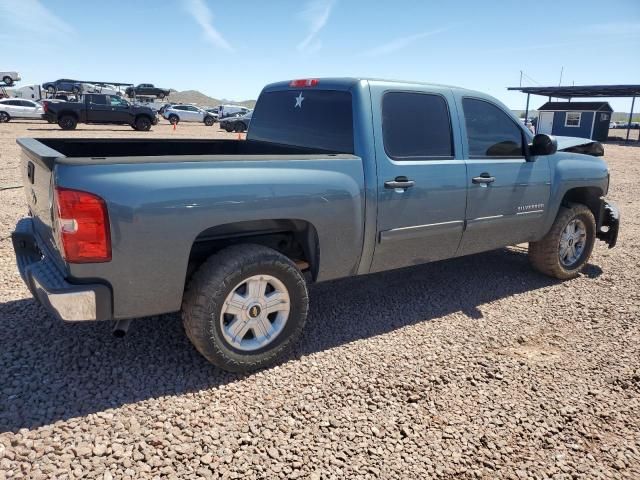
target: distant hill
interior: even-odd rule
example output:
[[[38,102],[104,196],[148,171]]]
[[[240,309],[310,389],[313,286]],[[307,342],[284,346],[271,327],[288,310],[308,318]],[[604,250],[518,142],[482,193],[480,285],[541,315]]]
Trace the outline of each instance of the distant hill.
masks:
[[[174,102],[191,104],[192,103],[203,106],[213,107],[222,104],[231,104],[244,106],[248,108],[254,108],[256,101],[254,100],[234,101],[210,97],[198,91],[194,90],[181,91],[171,90],[169,97],[169,101]]]

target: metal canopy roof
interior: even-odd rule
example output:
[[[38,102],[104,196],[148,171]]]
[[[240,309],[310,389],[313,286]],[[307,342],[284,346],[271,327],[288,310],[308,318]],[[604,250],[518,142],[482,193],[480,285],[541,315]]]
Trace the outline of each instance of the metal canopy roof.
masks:
[[[508,87],[508,90],[516,90],[524,93],[559,98],[596,97],[629,97],[640,96],[640,85],[593,85],[591,86],[546,86]]]

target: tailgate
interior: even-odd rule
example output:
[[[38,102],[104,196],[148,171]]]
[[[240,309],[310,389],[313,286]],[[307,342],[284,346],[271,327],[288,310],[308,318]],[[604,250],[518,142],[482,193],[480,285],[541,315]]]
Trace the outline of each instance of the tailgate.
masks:
[[[61,260],[55,240],[53,229],[53,172],[55,164],[55,159],[63,156],[58,152],[32,138],[21,138],[16,141],[21,146],[21,170],[25,195],[30,214],[33,218],[34,229],[40,243],[47,249],[47,253],[53,256],[57,261]]]

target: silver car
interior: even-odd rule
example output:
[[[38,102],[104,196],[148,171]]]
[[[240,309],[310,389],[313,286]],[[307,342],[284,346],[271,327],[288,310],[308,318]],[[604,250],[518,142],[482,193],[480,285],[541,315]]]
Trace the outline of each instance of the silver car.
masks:
[[[196,122],[203,123],[208,126],[212,126],[215,122],[215,117],[210,113],[192,105],[172,105],[164,110],[163,117],[173,124],[176,124],[180,122]]]

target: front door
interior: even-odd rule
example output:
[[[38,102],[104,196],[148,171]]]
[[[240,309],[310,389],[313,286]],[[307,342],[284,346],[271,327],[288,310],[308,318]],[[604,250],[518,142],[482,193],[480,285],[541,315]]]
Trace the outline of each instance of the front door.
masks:
[[[372,272],[418,264],[454,256],[462,236],[466,198],[466,183],[465,164],[461,154],[461,141],[459,129],[453,128],[450,113],[455,107],[451,92],[448,88],[425,87],[423,92],[385,90],[386,83],[371,83],[373,118],[382,118],[382,125],[376,125],[375,132],[378,189],[377,240],[371,270]]]
[[[554,112],[542,111],[544,112],[539,112],[539,116],[537,126],[536,133],[542,133],[551,135],[552,133],[554,116]]]
[[[529,162],[525,157],[525,143],[528,137],[519,123],[500,107],[483,99],[466,97],[459,99],[463,115],[462,126],[467,138],[467,182],[468,188],[466,218],[466,226],[459,253],[463,255],[489,250],[532,240],[538,236],[544,222],[550,193],[550,172],[548,158],[538,157]]]
[[[111,118],[114,123],[131,123],[132,120],[130,112],[130,107],[129,103],[125,100],[116,95],[107,95],[107,102],[111,109]]]

